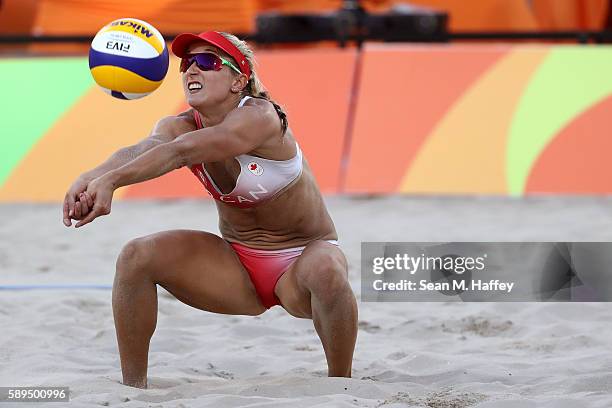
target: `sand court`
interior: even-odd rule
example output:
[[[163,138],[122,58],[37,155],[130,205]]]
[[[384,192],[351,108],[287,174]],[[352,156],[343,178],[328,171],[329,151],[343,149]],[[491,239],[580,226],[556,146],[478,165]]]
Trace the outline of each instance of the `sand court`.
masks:
[[[377,198],[327,197],[327,202],[349,262],[350,281],[360,303],[359,330],[352,379],[328,378],[323,350],[310,321],[291,317],[278,306],[258,317],[217,315],[187,307],[160,288],[158,323],[151,344],[149,363],[150,390],[133,389],[122,385],[110,300],[115,259],[123,244],[132,238],[166,229],[189,228],[217,231],[215,205],[210,201],[117,202],[111,217],[101,218],[87,228],[75,231],[63,227],[58,204],[8,204],[0,206],[0,285],[55,285],[56,289],[0,290],[0,384],[9,386],[70,386],[72,407],[116,406],[211,407],[480,407],[609,407],[612,403],[612,355],[610,351],[612,305],[608,303],[484,303],[417,302],[377,303],[360,301],[360,246],[362,241],[604,241],[612,239],[612,200],[605,198],[451,198],[399,197]],[[82,286],[72,289],[59,288],[77,284]]]

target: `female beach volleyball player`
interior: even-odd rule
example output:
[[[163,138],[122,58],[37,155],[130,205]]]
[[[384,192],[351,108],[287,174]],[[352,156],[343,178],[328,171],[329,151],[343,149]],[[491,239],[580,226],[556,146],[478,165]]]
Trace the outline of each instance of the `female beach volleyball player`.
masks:
[[[254,70],[253,53],[244,42],[229,34],[210,31],[198,35],[187,33],[179,35],[171,45],[172,52],[181,58],[180,70],[186,99],[191,109],[178,115],[160,119],[148,138],[135,145],[120,149],[105,162],[77,179],[66,194],[63,210],[64,225],[71,226],[74,218],[77,228],[110,213],[113,192],[117,188],[155,178],[186,165],[215,199],[219,214],[221,237],[208,232],[185,230],[166,231],[133,240],[125,245],[118,258],[112,298],[114,316],[124,384],[146,388],[149,341],[156,327],[157,309],[156,283],[162,286],[184,303],[203,310],[227,314],[258,315],[274,305],[280,305],[293,316],[312,319],[325,351],[329,376],[350,376],[357,329],[357,305],[347,279],[347,262],[337,243],[337,234],[312,174],[292,133],[282,109],[268,98]]]

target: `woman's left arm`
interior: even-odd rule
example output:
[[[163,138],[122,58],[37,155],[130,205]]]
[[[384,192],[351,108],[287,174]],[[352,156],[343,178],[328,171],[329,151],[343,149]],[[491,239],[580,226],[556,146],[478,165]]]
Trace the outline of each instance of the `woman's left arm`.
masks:
[[[117,188],[137,183],[158,177],[180,167],[201,163],[218,161],[249,152],[262,144],[268,139],[280,133],[280,125],[276,112],[270,104],[270,108],[258,104],[257,106],[245,106],[230,112],[220,124],[186,133],[169,142],[157,146],[126,164],[88,183],[87,191],[94,203],[92,211],[74,226],[78,228],[92,221],[99,216],[110,214],[113,193]]]

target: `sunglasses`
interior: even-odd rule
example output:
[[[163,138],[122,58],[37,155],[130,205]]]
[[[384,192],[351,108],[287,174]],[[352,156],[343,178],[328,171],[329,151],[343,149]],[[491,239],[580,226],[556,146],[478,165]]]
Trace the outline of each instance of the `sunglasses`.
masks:
[[[194,62],[199,69],[203,71],[219,71],[225,64],[238,73],[241,74],[242,72],[229,61],[215,54],[207,52],[202,53],[189,54],[181,59],[180,72],[184,74]]]

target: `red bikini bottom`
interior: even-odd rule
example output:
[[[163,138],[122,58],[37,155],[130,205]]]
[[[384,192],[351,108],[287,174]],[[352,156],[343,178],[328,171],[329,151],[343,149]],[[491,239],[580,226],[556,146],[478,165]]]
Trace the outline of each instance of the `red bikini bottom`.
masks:
[[[268,309],[276,305],[280,305],[280,301],[274,292],[276,284],[280,278],[303,252],[305,246],[276,250],[267,250],[255,249],[236,243],[229,242],[237,254],[241,262],[249,274],[250,278],[263,305]],[[327,241],[337,245],[337,241]]]

